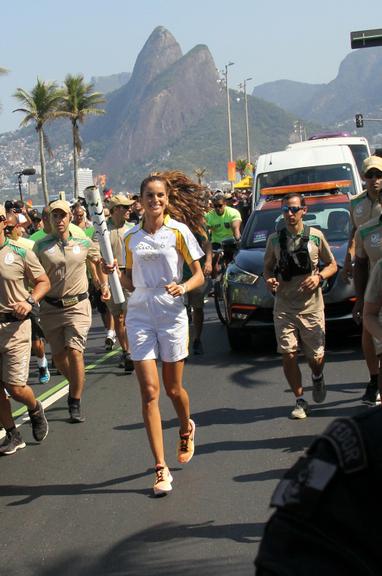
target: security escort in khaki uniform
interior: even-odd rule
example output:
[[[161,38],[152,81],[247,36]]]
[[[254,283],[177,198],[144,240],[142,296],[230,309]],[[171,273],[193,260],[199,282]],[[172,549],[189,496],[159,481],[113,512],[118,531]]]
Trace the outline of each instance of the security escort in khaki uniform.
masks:
[[[31,321],[28,317],[32,311],[37,312],[37,304],[43,298],[50,288],[49,280],[34,253],[18,246],[5,237],[4,231],[7,223],[5,208],[0,204],[0,421],[6,431],[6,436],[0,447],[0,455],[14,454],[17,450],[25,447],[25,443],[16,427],[12,416],[10,403],[7,397],[6,392],[15,400],[27,406],[35,440],[41,442],[48,433],[48,425],[41,402],[36,399],[32,390],[27,384],[31,349]],[[34,288],[30,294],[28,288],[31,283]]]
[[[378,384],[379,394],[382,394],[382,258],[376,262],[372,271],[370,277],[365,294],[365,299],[363,317],[365,327],[372,336],[374,341],[376,353],[378,358],[379,366]]]
[[[354,279],[357,300],[353,310],[354,320],[359,324],[362,320],[364,297],[369,275],[377,260],[382,257],[382,224],[381,220],[382,206],[380,193],[382,185],[382,158],[371,156],[363,162],[363,172],[366,183],[368,194],[376,198],[376,202],[371,212],[373,217],[359,226],[355,234],[355,246]],[[362,400],[365,404],[374,405],[379,402],[378,385],[379,362],[375,350],[373,339],[363,324],[362,329],[362,348],[370,375]]]
[[[112,197],[108,202],[108,207],[110,211],[110,216],[107,222],[107,226],[110,234],[110,239],[113,255],[118,264],[119,269],[124,270],[124,238],[127,232],[134,227],[133,223],[127,222],[128,210],[135,202],[121,193]],[[131,372],[135,369],[129,353],[128,342],[125,323],[125,318],[127,310],[127,303],[129,296],[129,292],[124,288],[125,303],[121,304],[116,304],[113,300],[112,295],[109,301],[107,301],[107,305],[114,320],[114,328],[122,350],[121,362],[126,372]]]
[[[286,227],[278,233],[271,234],[267,242],[264,264],[264,276],[268,288],[275,294],[274,321],[278,350],[282,355],[284,372],[288,382],[296,398],[296,405],[291,414],[292,418],[306,418],[310,408],[304,397],[301,375],[297,360],[298,349],[300,342],[312,371],[313,395],[314,402],[323,402],[326,396],[326,390],[323,374],[325,346],[325,329],[324,306],[321,286],[324,281],[336,273],[337,267],[334,257],[324,236],[320,230],[312,227],[308,229],[303,223],[303,217],[307,210],[303,196],[296,194],[287,194],[282,201],[282,210]],[[319,266],[321,262],[324,266],[320,271]]]
[[[84,386],[85,374],[83,355],[91,322],[91,307],[88,297],[88,282],[86,270],[86,260],[95,261],[103,296],[106,300],[110,296],[106,276],[101,272],[99,248],[89,239],[73,237],[69,231],[69,224],[72,216],[69,204],[61,199],[50,204],[52,233],[36,243],[34,249],[51,282],[51,288],[41,305],[41,321],[44,334],[50,345],[55,365],[69,381],[69,392],[68,403],[71,422],[83,422],[80,403]]]
[[[352,276],[352,261],[354,256],[355,246],[354,236],[358,227],[381,214],[381,207],[379,201],[378,187],[373,179],[365,178],[365,175],[369,169],[378,166],[382,167],[382,159],[376,156],[372,156],[365,159],[363,163],[362,173],[363,177],[366,182],[366,189],[360,194],[351,199],[350,204],[350,210],[352,225],[352,230],[349,239],[346,260],[344,266],[344,274],[348,276]]]

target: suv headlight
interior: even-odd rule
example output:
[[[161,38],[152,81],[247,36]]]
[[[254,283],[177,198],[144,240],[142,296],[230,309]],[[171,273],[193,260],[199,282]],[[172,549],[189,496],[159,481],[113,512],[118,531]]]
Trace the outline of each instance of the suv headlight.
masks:
[[[231,264],[228,270],[226,275],[229,282],[239,283],[252,285],[256,283],[260,276],[251,273],[242,269],[235,264]]]

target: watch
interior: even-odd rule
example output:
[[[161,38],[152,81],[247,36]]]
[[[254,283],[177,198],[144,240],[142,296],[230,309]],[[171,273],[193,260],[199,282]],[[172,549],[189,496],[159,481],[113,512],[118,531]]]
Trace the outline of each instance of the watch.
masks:
[[[26,298],[26,302],[27,302],[32,306],[34,306],[36,303],[35,299],[30,295]]]
[[[322,286],[322,284],[323,284],[325,280],[320,272],[318,275],[320,279],[320,286]]]

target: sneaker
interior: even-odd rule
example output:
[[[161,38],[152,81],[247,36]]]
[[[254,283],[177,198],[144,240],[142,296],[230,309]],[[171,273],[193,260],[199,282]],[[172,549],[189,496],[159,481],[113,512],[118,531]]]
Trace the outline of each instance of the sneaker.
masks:
[[[156,477],[155,482],[153,487],[154,495],[157,496],[161,496],[165,495],[171,491],[172,491],[172,487],[171,483],[173,482],[173,478],[168,467],[166,466],[158,466],[155,470]]]
[[[124,352],[124,368],[125,372],[130,373],[134,371],[134,364],[133,360],[132,360],[129,352]]]
[[[40,384],[45,384],[49,382],[50,378],[50,373],[48,367],[40,367],[39,370],[39,380]]]
[[[374,406],[379,403],[380,403],[380,396],[377,385],[371,382],[370,381],[367,385],[365,392],[361,399],[363,403],[370,406]]]
[[[116,338],[114,336],[108,335],[105,339],[105,349],[107,352],[112,351],[114,346],[116,342]]]
[[[177,452],[177,459],[179,463],[183,464],[188,463],[191,459],[194,453],[195,431],[195,424],[193,420],[189,419],[190,429],[189,433],[185,435],[180,435],[180,440],[178,441]]]
[[[291,413],[291,417],[294,419],[303,419],[307,417],[309,413],[309,406],[307,402],[303,399],[299,398],[296,400],[296,404],[294,409],[293,409]]]
[[[327,391],[323,374],[318,378],[314,378],[312,375],[313,392],[312,394],[314,402],[319,403],[321,403],[325,401]]]
[[[49,429],[48,422],[45,415],[43,407],[40,401],[37,399],[37,408],[32,412],[28,411],[31,424],[32,428],[32,432],[34,439],[38,442],[43,441],[46,437],[48,433]]]
[[[193,353],[196,355],[200,355],[204,354],[204,351],[202,343],[200,339],[195,339],[193,342]]]
[[[10,432],[7,432],[3,442],[0,446],[0,455],[9,455],[14,454],[18,450],[26,447],[26,445],[21,436],[20,432],[18,430],[14,430]]]
[[[81,412],[81,404],[79,403],[70,403],[68,406],[69,410],[70,420],[73,423],[81,423],[85,422],[85,416],[84,418]]]

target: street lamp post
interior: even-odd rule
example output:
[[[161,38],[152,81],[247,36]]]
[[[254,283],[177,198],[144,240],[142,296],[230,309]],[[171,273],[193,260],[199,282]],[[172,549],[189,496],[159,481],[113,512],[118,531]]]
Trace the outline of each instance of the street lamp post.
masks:
[[[34,175],[36,172],[34,168],[27,168],[15,173],[17,175],[18,181],[18,186],[20,198],[21,202],[23,202],[22,185],[22,175],[27,176]]]
[[[230,100],[228,82],[228,67],[233,65],[233,62],[229,62],[229,63],[225,65],[225,69],[222,73],[224,77],[224,81],[226,93],[227,109],[228,136],[229,148],[229,156],[230,162],[233,162],[233,158],[232,135],[231,119]],[[231,180],[231,190],[233,190],[234,183]]]
[[[248,108],[247,94],[246,87],[246,83],[251,80],[252,80],[252,76],[244,80],[242,84],[239,85],[240,89],[242,89],[244,94],[245,114],[246,135],[247,153],[247,162],[249,163],[251,162],[250,155],[250,146],[249,129]]]

